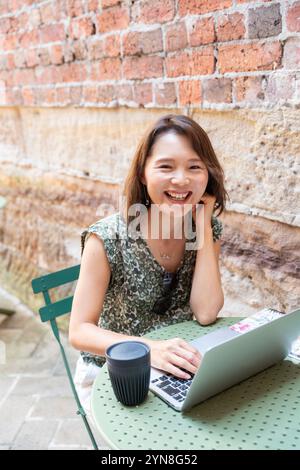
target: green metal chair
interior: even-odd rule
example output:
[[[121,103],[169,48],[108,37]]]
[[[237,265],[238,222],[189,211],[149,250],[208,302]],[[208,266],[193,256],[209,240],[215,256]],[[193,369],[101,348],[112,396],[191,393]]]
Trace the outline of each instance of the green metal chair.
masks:
[[[74,398],[77,404],[78,409],[77,414],[81,416],[90,438],[94,449],[98,451],[98,447],[88,422],[84,408],[82,406],[77,393],[65,351],[60,339],[59,329],[57,325],[56,318],[71,312],[73,295],[61,300],[52,303],[49,293],[49,289],[55,288],[60,286],[77,280],[79,276],[80,264],[72,267],[68,268],[33,279],[31,283],[34,294],[42,293],[43,294],[46,305],[40,308],[39,311],[40,317],[42,322],[50,321],[52,330],[60,348],[64,364],[68,377]]]

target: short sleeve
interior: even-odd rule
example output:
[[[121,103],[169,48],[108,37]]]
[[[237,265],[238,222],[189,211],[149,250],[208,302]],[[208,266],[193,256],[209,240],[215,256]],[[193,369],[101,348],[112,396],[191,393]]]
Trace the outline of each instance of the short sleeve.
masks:
[[[120,240],[117,233],[112,230],[109,226],[105,224],[103,220],[100,220],[86,229],[81,233],[81,257],[84,250],[85,244],[87,240],[92,233],[96,234],[102,241],[104,246],[107,257],[110,265],[111,271],[111,276],[109,286],[111,286],[117,276],[118,272],[121,268],[120,255],[121,257],[120,248]]]
[[[223,230],[223,226],[222,222],[217,218],[218,217],[212,216],[212,223],[213,241],[215,242],[221,238]]]

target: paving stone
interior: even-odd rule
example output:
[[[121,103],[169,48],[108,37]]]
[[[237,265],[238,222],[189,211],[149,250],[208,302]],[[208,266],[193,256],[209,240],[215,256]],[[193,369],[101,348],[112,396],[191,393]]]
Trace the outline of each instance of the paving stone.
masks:
[[[68,361],[71,371],[72,375],[74,375],[77,361],[80,355],[79,351],[66,347],[65,349]],[[57,362],[56,366],[54,367],[53,374],[56,376],[62,376],[66,375],[66,371],[64,363],[61,354]]]
[[[21,377],[12,392],[13,395],[38,395],[42,397],[67,397],[71,396],[71,389],[67,377],[58,377],[51,376],[47,377],[40,377],[37,382],[36,377]],[[1,388],[1,380],[0,382],[0,390]]]
[[[68,446],[60,446],[50,445],[48,448],[48,450],[66,450],[70,451],[77,450],[93,450],[93,448],[92,447],[82,446],[74,446],[76,445]]]
[[[64,421],[57,431],[57,432],[51,445],[56,445],[54,446],[61,445],[65,446],[68,445],[74,445],[74,443],[83,446],[91,446],[91,441],[81,418],[72,419]]]
[[[20,342],[16,342],[7,344],[6,354],[7,356],[7,360],[10,361],[17,359],[23,359],[27,358],[32,357],[33,354],[36,348],[36,343],[32,342],[22,341],[18,341]]]
[[[29,320],[23,330],[22,335],[20,338],[21,342],[23,339],[29,342],[35,342],[37,346],[43,339],[47,333],[47,332],[44,327],[41,323],[36,321],[34,318]]]
[[[12,450],[44,450],[48,449],[49,443],[52,439],[56,432],[58,425],[58,421],[42,420],[29,420],[24,423],[18,434],[16,439],[12,446]]]
[[[0,337],[1,341],[5,342],[7,344],[15,343],[21,337],[23,333],[23,330],[21,329],[5,328],[4,330],[1,326]]]
[[[7,329],[6,328],[12,329],[15,328],[23,328],[29,318],[30,320],[34,316],[27,311],[16,311],[14,315],[10,316],[5,316],[5,321],[6,322],[2,323],[1,328]]]
[[[76,413],[77,411],[76,403],[73,397],[40,397],[31,411],[29,418],[42,418],[50,420],[51,419],[68,419],[77,417]]]
[[[15,377],[11,377],[2,375],[0,377],[0,404],[2,400],[2,399],[7,393],[15,382],[16,382],[16,378]]]
[[[21,396],[18,397],[14,396],[9,396],[0,407],[1,424],[0,427],[0,445],[7,445],[13,443],[13,442],[27,415],[34,402],[33,398],[29,396]]]
[[[0,366],[0,375],[5,375],[24,374],[25,376],[36,377],[46,377],[52,374],[52,371],[56,364],[58,359],[58,352],[50,356],[36,359],[35,356],[23,359],[19,358],[14,360],[13,362],[9,361],[5,364]]]

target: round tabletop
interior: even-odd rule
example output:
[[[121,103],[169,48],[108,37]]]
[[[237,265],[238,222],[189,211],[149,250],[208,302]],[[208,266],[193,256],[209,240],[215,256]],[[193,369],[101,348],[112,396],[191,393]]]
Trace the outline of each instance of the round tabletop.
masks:
[[[113,392],[106,365],[104,365],[94,383],[91,401],[93,417],[98,429],[110,448],[115,449],[178,450],[247,449],[299,449],[300,431],[299,423],[300,387],[299,364],[291,360],[285,360],[207,400],[184,413],[176,411],[150,391],[144,403],[135,407],[126,407],[116,400]],[[240,319],[232,318],[220,318],[215,324],[203,327],[196,321],[189,321],[162,328],[146,335],[150,339],[167,339],[178,336],[189,341],[222,327],[236,323]]]

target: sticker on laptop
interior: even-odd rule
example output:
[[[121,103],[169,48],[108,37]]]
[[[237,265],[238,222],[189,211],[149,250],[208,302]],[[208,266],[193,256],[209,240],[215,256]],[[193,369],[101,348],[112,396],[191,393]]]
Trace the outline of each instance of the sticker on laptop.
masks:
[[[242,334],[252,330],[269,322],[278,318],[285,313],[274,309],[269,308],[265,308],[260,311],[256,313],[249,317],[245,318],[237,323],[229,327],[232,330],[238,333]]]

